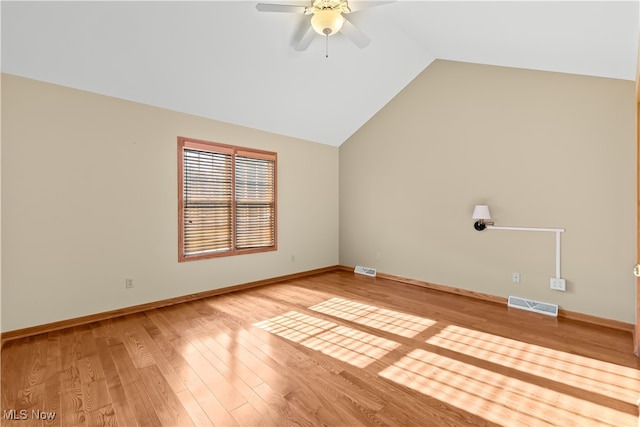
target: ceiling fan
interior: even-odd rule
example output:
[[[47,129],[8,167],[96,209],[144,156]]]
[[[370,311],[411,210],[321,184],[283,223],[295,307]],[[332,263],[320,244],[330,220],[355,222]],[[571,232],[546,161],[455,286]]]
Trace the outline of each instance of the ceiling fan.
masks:
[[[348,14],[365,8],[393,2],[396,0],[388,1],[361,2],[355,7],[350,7],[347,0],[313,0],[311,6],[290,5],[280,4],[258,3],[255,8],[261,12],[275,12],[296,13],[300,14],[311,15],[310,25],[304,33],[300,33],[294,48],[299,51],[303,51],[307,49],[312,41],[316,34],[322,35],[326,38],[328,44],[328,37],[340,32],[360,48],[364,48],[370,43],[370,39],[342,15]]]

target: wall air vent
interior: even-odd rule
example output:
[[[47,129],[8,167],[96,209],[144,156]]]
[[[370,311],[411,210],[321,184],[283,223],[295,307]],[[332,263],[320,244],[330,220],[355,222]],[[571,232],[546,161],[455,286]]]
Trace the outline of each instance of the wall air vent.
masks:
[[[517,308],[557,317],[558,315],[558,305],[547,303],[530,300],[523,298],[513,296],[509,296],[508,301],[508,306],[510,307]]]
[[[377,272],[376,269],[360,266],[356,266],[354,272],[360,274],[366,275],[368,276],[375,277]]]

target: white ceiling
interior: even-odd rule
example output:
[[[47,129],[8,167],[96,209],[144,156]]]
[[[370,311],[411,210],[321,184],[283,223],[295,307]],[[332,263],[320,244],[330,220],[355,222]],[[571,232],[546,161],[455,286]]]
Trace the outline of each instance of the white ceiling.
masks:
[[[636,79],[639,26],[639,1],[497,1],[399,1],[348,14],[348,19],[373,41],[361,50],[339,33],[329,39],[329,58],[325,58],[325,40],[319,35],[307,51],[299,52],[292,47],[294,35],[309,22],[309,16],[280,13],[260,13],[255,9],[256,1],[64,2],[1,2],[2,72],[31,78],[335,146],[339,146],[435,59],[441,59],[632,80]],[[311,1],[262,0],[267,3],[308,5]]]

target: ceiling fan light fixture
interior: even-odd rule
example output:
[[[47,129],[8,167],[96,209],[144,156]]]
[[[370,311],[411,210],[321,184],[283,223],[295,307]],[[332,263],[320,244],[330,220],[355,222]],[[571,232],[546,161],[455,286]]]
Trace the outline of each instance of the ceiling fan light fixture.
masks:
[[[318,34],[327,36],[337,33],[342,27],[345,20],[340,11],[329,8],[325,8],[316,11],[311,19],[311,24],[313,28]]]

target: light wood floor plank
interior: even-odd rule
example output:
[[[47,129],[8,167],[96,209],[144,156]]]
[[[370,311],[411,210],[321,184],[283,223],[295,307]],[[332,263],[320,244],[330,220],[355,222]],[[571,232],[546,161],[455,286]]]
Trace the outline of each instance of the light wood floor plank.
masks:
[[[193,344],[184,342],[180,346],[182,355],[192,368],[198,375],[204,384],[208,386],[211,391],[227,410],[231,411],[247,402],[238,390],[222,376],[208,360],[204,358]]]
[[[133,357],[127,351],[126,347],[121,343],[113,343],[109,347],[124,393],[124,398],[134,417],[130,422],[133,425],[147,426],[162,425],[145,390],[142,384],[139,373],[133,362]]]
[[[139,370],[143,385],[154,407],[162,425],[193,426],[191,419],[186,410],[157,366],[149,366]]]
[[[203,427],[214,426],[213,422],[211,421],[197,401],[187,388],[186,389],[176,394],[182,405],[188,414],[191,419],[192,424],[199,427]]]
[[[6,342],[0,354],[1,425],[5,426],[360,426],[415,426],[608,425],[638,427],[638,400],[640,396],[640,360],[633,355],[633,343],[630,333],[561,318],[553,318],[381,278],[372,278],[343,271],[333,271],[256,288],[239,291]],[[35,419],[33,410],[56,413],[53,421]]]

